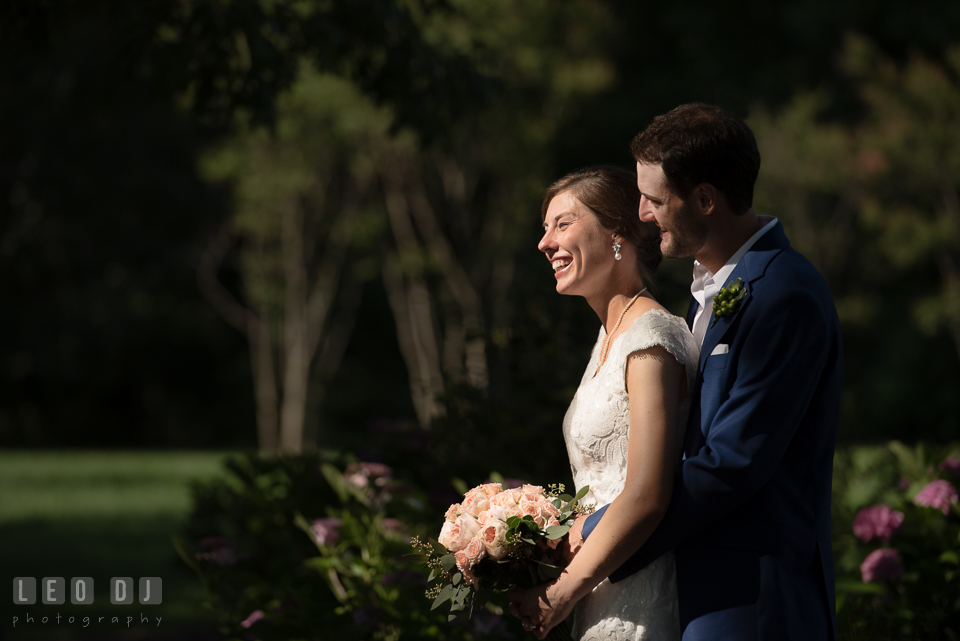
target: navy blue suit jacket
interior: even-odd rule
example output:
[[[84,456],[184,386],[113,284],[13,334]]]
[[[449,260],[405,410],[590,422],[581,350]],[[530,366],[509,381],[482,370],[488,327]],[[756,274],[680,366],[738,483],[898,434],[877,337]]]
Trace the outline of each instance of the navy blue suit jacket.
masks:
[[[842,350],[839,322],[827,284],[814,267],[791,247],[779,223],[755,243],[732,272],[726,285],[741,277],[747,290],[746,297],[731,316],[721,318],[705,333],[682,461],[678,464],[672,500],[663,521],[635,555],[610,576],[611,581],[623,580],[672,548],[675,553],[683,641],[756,639],[766,641],[836,639],[834,577],[830,531],[830,509],[833,460],[841,392]],[[587,538],[607,507],[587,518],[583,534]],[[727,345],[728,352],[713,354],[718,345]]]

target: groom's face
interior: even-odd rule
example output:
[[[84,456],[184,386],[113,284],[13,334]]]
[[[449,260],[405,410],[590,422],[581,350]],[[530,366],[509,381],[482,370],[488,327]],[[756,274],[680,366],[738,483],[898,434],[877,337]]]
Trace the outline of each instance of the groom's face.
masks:
[[[660,164],[648,164],[637,162],[638,187],[641,195],[639,210],[639,216],[642,221],[655,223],[660,229],[661,243],[661,251],[665,257],[680,258],[694,255],[705,244],[708,229],[706,223],[690,205],[671,190],[667,184]]]

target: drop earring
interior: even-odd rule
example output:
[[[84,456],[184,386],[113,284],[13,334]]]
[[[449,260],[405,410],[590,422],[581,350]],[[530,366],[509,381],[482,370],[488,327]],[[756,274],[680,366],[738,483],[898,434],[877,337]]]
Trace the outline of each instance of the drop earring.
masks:
[[[620,252],[621,245],[618,240],[615,239],[612,246],[615,253],[615,260],[621,260],[622,256]]]

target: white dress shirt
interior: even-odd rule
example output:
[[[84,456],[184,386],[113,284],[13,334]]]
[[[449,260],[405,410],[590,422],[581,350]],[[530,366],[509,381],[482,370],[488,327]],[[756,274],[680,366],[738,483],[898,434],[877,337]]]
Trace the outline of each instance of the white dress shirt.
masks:
[[[699,305],[693,323],[693,334],[698,344],[702,344],[712,314],[713,304],[713,297],[717,294],[731,274],[740,260],[761,237],[776,225],[778,221],[775,217],[765,216],[756,217],[764,226],[742,245],[738,251],[730,257],[723,267],[721,267],[715,275],[698,262],[694,260],[693,281],[691,285],[691,293]]]

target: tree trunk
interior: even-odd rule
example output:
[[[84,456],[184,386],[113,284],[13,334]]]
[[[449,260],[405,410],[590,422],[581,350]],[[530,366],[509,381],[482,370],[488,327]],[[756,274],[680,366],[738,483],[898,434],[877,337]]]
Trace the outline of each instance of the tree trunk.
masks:
[[[283,370],[282,387],[283,395],[280,410],[280,451],[289,454],[301,454],[306,411],[309,371],[313,354],[308,352],[306,342],[306,320],[307,279],[305,262],[302,213],[294,196],[286,205],[281,216],[281,246],[284,276],[284,316],[281,342]]]

